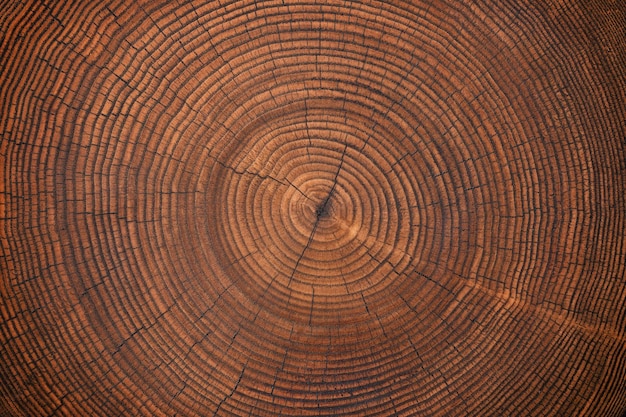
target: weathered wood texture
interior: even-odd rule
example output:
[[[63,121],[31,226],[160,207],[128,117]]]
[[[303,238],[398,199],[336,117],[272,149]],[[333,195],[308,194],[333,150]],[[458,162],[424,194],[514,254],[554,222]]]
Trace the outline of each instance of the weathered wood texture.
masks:
[[[414,1],[410,2],[278,1],[3,1],[0,5],[0,343],[0,416],[230,415],[619,416],[626,410],[626,148],[626,3],[619,1]]]

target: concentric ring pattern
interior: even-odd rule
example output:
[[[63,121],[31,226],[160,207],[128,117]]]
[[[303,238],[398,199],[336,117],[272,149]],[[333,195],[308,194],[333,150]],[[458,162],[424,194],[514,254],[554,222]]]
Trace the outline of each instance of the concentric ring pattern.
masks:
[[[0,415],[238,415],[619,416],[626,411],[626,218],[626,41],[626,9],[620,2],[414,1],[406,2],[284,1],[2,2],[0,16],[1,236]]]

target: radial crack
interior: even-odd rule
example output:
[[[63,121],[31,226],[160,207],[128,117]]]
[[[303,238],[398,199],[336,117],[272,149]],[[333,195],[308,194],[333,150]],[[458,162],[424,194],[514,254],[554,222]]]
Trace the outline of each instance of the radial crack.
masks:
[[[288,283],[289,287],[298,268],[301,261],[309,247],[312,242],[320,221],[321,217],[325,217],[322,214],[327,212],[327,207],[336,187],[338,178],[342,168],[347,149],[347,144],[344,144],[344,147],[338,167],[333,180],[333,184],[326,198],[318,208],[316,211],[316,219],[314,224],[310,235],[308,240],[299,257],[292,271]]]

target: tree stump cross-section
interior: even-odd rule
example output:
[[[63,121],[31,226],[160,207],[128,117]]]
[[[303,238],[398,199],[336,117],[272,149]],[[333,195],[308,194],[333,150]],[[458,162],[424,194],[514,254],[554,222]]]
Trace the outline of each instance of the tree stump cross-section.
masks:
[[[626,409],[626,3],[618,1],[354,1],[244,0],[0,1],[0,416],[356,416],[625,416]]]

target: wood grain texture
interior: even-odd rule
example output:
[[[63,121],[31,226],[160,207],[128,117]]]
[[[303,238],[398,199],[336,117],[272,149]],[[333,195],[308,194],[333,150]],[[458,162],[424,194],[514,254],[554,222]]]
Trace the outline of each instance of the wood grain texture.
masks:
[[[2,1],[0,7],[0,416],[379,415],[430,416],[622,416],[626,408],[626,5],[619,1],[273,1]]]

